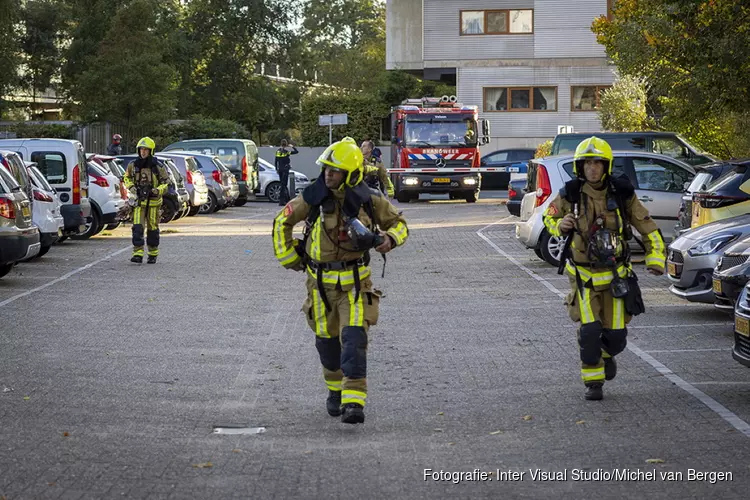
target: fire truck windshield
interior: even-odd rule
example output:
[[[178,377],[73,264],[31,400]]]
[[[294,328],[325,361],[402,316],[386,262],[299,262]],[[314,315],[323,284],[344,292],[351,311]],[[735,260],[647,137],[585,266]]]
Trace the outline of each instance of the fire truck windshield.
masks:
[[[457,120],[435,119],[437,118],[421,115],[417,119],[407,118],[405,123],[404,142],[407,147],[473,147],[477,145],[476,123],[473,119]]]

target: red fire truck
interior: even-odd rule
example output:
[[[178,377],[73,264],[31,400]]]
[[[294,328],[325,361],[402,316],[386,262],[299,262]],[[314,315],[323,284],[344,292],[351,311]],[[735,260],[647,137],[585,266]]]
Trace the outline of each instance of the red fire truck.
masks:
[[[449,194],[450,199],[464,199],[468,202],[478,201],[481,184],[479,145],[489,142],[489,120],[478,120],[478,107],[459,104],[455,96],[443,96],[442,98],[426,97],[419,99],[408,99],[391,109],[392,154],[390,174],[397,201],[404,202],[418,198],[420,193]],[[478,132],[480,122],[482,129],[481,139]]]

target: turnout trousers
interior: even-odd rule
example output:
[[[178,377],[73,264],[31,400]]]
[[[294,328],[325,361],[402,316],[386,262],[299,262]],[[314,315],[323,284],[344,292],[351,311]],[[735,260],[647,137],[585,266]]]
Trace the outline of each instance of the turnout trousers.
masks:
[[[625,349],[627,342],[627,325],[632,318],[626,311],[624,299],[618,299],[613,297],[609,288],[601,291],[595,291],[591,282],[586,283],[579,289],[575,277],[570,277],[571,291],[568,295],[565,302],[567,306],[569,315],[572,320],[581,324],[577,332],[581,363],[581,374],[584,384],[594,383],[601,383],[605,382],[604,365],[604,358],[613,357]]]
[[[148,246],[148,256],[158,256],[159,252],[158,248],[160,240],[159,224],[160,216],[161,200],[153,200],[149,202],[149,207],[146,206],[146,202],[139,203],[133,210],[132,240],[133,248],[133,256],[143,256],[144,252],[144,243]],[[146,238],[144,242],[144,222],[147,227]],[[145,215],[148,207],[148,220],[144,221]]]
[[[315,279],[308,275],[307,284],[308,295],[301,310],[306,316],[308,325],[315,333],[315,342],[322,366],[325,385],[332,391],[341,391],[341,404],[356,403],[365,406],[367,395],[366,363],[369,327],[377,324],[381,291],[372,289],[372,281],[368,278],[362,279],[358,298],[355,289],[343,290],[341,286],[325,285],[324,290],[325,297],[331,308],[327,310]]]

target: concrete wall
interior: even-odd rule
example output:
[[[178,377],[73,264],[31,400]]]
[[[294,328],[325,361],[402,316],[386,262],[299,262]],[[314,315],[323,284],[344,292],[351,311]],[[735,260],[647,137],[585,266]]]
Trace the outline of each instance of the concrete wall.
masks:
[[[388,0],[386,6],[386,69],[422,70],[423,66],[423,25],[422,0]]]
[[[304,174],[312,179],[318,176],[320,169],[315,163],[318,158],[326,148],[324,147],[298,147],[299,154],[291,156],[291,165],[293,169]],[[273,165],[277,147],[259,147],[259,156]],[[390,146],[378,146],[382,152],[383,156],[383,160],[386,167],[390,167]]]

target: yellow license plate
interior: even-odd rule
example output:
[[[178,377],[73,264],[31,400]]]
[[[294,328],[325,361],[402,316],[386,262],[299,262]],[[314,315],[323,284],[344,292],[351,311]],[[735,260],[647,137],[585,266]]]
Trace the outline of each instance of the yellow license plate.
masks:
[[[668,263],[667,268],[668,266],[668,274],[674,276],[676,276],[676,268],[675,264],[671,263]]]
[[[450,179],[448,178],[433,178],[432,182],[435,183],[450,183]]]
[[[745,336],[750,337],[750,321],[747,319],[739,317],[735,317],[735,331],[740,334]]]
[[[721,294],[722,292],[722,284],[720,280],[718,279],[714,279],[713,282],[713,289],[714,293]]]
[[[31,211],[29,207],[24,206],[23,208],[22,206],[22,213],[24,217],[30,217],[31,215]]]

